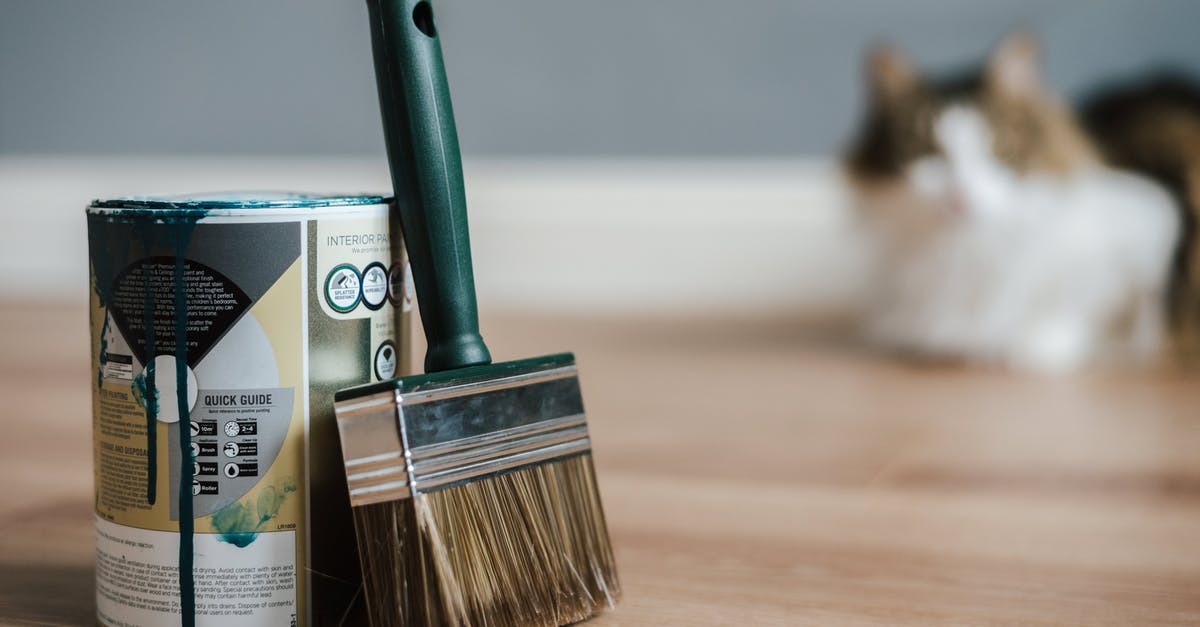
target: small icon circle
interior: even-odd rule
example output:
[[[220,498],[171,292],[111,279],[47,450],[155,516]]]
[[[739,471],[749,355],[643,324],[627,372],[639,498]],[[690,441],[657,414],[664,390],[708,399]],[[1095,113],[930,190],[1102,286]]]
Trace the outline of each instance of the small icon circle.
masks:
[[[404,305],[410,307],[415,298],[415,290],[411,264],[407,263],[406,262],[404,272]]]
[[[190,423],[190,431],[192,436],[198,436],[200,433],[200,424],[196,421],[192,420]]]
[[[325,296],[327,304],[335,311],[341,313],[347,313],[353,310],[362,299],[362,282],[358,271],[352,264],[339,264],[329,273],[325,281]]]
[[[366,267],[362,274],[362,301],[367,308],[373,310],[379,310],[387,300],[389,288],[388,273],[382,263],[374,262]]]
[[[200,448],[198,443],[194,442],[190,443],[192,458],[199,456],[200,452]]]
[[[376,378],[380,380],[390,379],[395,375],[397,363],[397,352],[395,346],[392,341],[388,340],[382,343],[376,350],[374,358],[374,367]]]
[[[393,306],[399,306],[406,300],[406,279],[405,266],[401,262],[397,261],[392,263],[388,271],[388,290],[387,297]]]
[[[192,495],[195,496],[199,495],[201,491],[201,486],[198,480],[194,480],[192,484]]]
[[[235,463],[227,463],[224,468],[224,475],[230,478],[235,478],[239,476],[240,472],[239,466]]]
[[[233,421],[227,421],[224,426],[224,431],[227,436],[232,437],[237,436],[240,432],[240,427],[237,422]]]
[[[200,473],[200,466],[198,462],[193,462],[193,475],[199,475]]]
[[[223,450],[224,455],[231,458],[237,456],[239,452],[239,448],[237,443],[233,442],[229,442],[224,445]]]

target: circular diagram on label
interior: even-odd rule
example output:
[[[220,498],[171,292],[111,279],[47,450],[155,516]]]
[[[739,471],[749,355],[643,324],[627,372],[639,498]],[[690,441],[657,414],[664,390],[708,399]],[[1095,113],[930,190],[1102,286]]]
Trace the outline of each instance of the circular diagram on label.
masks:
[[[239,389],[270,388],[279,386],[279,372],[274,349],[266,332],[252,311],[248,313],[232,326],[195,367],[195,376],[204,383],[200,386],[203,390],[221,389]]]
[[[405,300],[405,270],[403,265],[398,261],[392,263],[388,271],[388,299],[394,306],[398,306]]]
[[[325,296],[327,304],[338,313],[348,313],[356,307],[362,298],[362,281],[357,269],[352,264],[340,264],[332,269],[325,281]]]
[[[398,358],[395,346],[392,341],[388,340],[382,343],[375,352],[374,361],[374,368],[377,379],[381,380],[390,379],[395,375]]]
[[[192,489],[192,495],[195,496],[199,495],[201,491],[201,486],[198,480],[193,480]]]
[[[172,355],[159,355],[154,358],[154,386],[157,396],[157,419],[162,422],[169,423],[177,423],[180,418],[177,391],[176,358]],[[186,395],[187,409],[189,413],[195,406],[198,396],[197,378],[191,367],[186,366]],[[143,370],[142,377],[149,379],[149,368]]]
[[[413,278],[411,264],[407,263],[406,262],[404,270],[404,303],[405,307],[410,307],[415,298],[415,286]]]
[[[224,431],[227,436],[232,437],[237,436],[240,432],[240,427],[236,421],[227,421],[224,426]]]
[[[366,267],[362,274],[362,300],[365,306],[372,310],[379,310],[387,300],[389,288],[388,273],[382,263],[374,262]]]
[[[224,455],[231,458],[237,456],[239,452],[239,448],[237,442],[229,442],[224,445],[223,450]]]
[[[230,478],[234,478],[238,477],[240,473],[240,469],[237,463],[227,463],[224,468],[224,475]]]

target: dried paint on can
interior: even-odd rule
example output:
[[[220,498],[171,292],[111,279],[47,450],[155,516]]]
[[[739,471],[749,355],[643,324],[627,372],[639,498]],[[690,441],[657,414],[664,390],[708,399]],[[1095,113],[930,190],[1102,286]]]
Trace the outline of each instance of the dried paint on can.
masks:
[[[127,198],[95,202],[87,209],[92,283],[93,412],[97,543],[97,620],[100,625],[331,625],[354,620],[360,610],[358,563],[332,404],[335,390],[405,373],[410,302],[388,296],[405,289],[407,260],[389,199],[377,196],[309,196],[290,194],[221,194],[200,196]]]

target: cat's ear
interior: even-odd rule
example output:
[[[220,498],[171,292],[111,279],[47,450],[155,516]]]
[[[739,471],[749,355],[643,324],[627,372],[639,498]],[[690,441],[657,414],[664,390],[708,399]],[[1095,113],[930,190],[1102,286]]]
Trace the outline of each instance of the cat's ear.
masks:
[[[877,44],[870,49],[866,57],[864,70],[870,92],[876,100],[890,100],[910,93],[916,86],[918,81],[915,69],[904,53],[890,44]]]
[[[1040,67],[1040,47],[1035,37],[1030,33],[1022,31],[1007,36],[994,50],[988,64],[987,71],[988,85],[999,93],[1016,97],[1025,97],[1037,95],[1041,90]]]

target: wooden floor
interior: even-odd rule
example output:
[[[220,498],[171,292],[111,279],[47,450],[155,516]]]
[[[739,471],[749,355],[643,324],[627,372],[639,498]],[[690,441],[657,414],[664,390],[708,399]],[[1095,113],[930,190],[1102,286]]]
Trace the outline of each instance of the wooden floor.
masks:
[[[897,364],[779,323],[555,321],[512,317],[485,320],[485,330],[499,359],[574,348],[580,361],[604,497],[625,590],[623,604],[588,625],[927,625],[931,624],[1114,625],[1200,624],[1200,390],[1197,378],[1167,373],[1103,373],[1064,379],[1025,378],[994,372]],[[0,624],[88,624],[93,612],[90,431],[87,342],[83,310],[0,307],[0,429]]]

